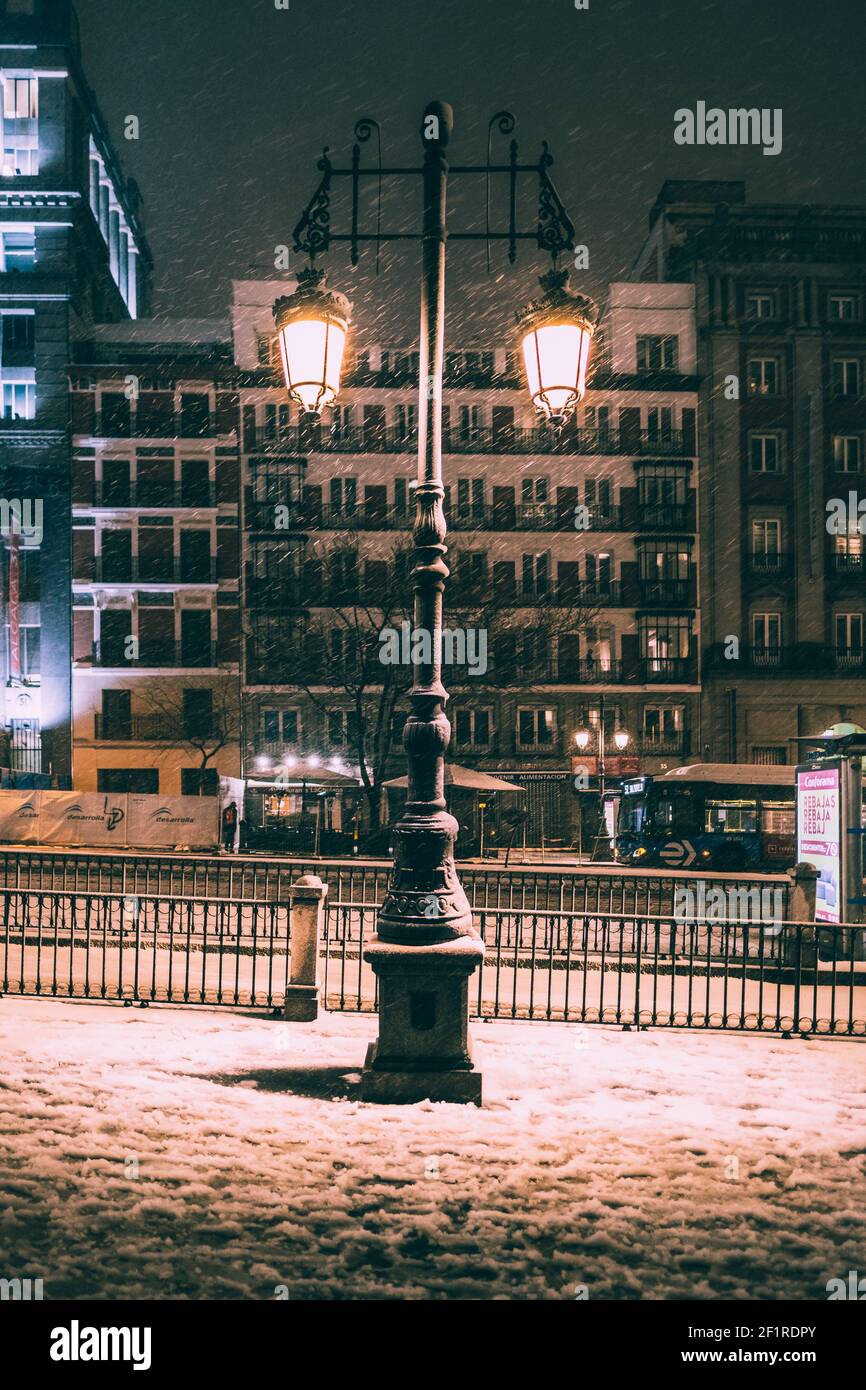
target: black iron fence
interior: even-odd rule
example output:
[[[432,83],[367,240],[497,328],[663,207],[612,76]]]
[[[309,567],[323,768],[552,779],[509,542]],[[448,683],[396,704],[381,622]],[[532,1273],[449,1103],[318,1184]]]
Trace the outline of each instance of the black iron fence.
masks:
[[[683,920],[669,913],[475,905],[475,921],[488,949],[471,987],[473,1016],[642,1026],[866,1036],[866,926],[827,927],[776,920]],[[288,896],[284,901],[0,888],[0,978],[3,994],[281,1009],[289,975],[292,924]],[[323,999],[329,1009],[372,1013],[377,1007],[376,979],[362,955],[375,930],[377,901],[334,898],[326,899],[321,968]]]
[[[201,898],[160,898],[148,896],[0,889],[0,977],[4,994],[151,1002],[272,1007],[282,1006],[288,981],[290,916],[288,904]]]
[[[803,923],[739,921],[685,921],[670,916],[499,910],[477,911],[476,924],[486,944],[486,957],[472,984],[472,1012],[479,1020],[504,1018],[662,1027],[866,1036],[866,927],[820,928]],[[376,980],[363,958],[363,948],[375,929],[375,905],[334,901],[327,906],[322,988],[327,1008],[372,1013],[377,1007]]]
[[[374,904],[384,901],[392,865],[386,860],[341,858],[238,856],[172,853],[119,854],[115,851],[51,849],[35,846],[0,848],[0,888],[94,893],[135,894],[160,897],[244,899],[261,902],[288,902],[290,885],[302,874],[318,874],[329,887],[329,901]],[[675,888],[696,885],[696,875],[662,870],[641,871],[601,865],[520,865],[507,867],[495,861],[459,864],[460,880],[475,911],[555,912],[652,917],[673,913]],[[791,884],[787,874],[746,875],[700,875],[708,897],[712,889],[755,885],[787,894]]]

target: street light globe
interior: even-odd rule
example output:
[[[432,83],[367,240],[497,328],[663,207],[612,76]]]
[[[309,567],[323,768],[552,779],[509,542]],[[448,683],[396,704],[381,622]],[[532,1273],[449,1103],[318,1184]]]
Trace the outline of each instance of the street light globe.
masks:
[[[623,730],[617,730],[614,734],[614,743],[616,748],[620,751],[624,751],[629,742],[629,736],[627,732]]]
[[[539,278],[544,297],[531,303],[518,317],[518,332],[530,396],[540,414],[556,427],[562,425],[585,394],[587,367],[598,314],[595,304],[585,295],[574,293],[568,288],[568,271],[551,271]]]
[[[299,272],[297,290],[277,300],[273,309],[286,387],[290,398],[308,413],[319,414],[323,408],[332,404],[338,394],[351,309],[349,302],[342,294],[325,288],[325,272],[309,268]]]
[[[575,741],[577,745],[582,751],[586,750],[589,745],[590,739],[590,732],[587,730],[581,730],[575,733]]]

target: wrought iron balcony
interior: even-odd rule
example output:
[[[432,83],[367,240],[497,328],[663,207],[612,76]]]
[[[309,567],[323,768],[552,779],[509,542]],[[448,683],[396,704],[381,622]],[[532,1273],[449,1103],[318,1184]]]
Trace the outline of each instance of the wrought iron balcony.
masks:
[[[748,571],[754,576],[781,577],[786,577],[791,574],[793,567],[793,557],[790,553],[778,551],[772,552],[758,552],[752,551],[747,553],[745,560]]]
[[[648,431],[602,431],[567,428],[557,434],[544,428],[528,429],[483,427],[465,430],[453,427],[443,432],[443,450],[451,455],[496,454],[592,455],[644,456],[662,458],[688,456],[691,443],[681,431],[659,434]],[[293,455],[317,453],[404,453],[413,457],[417,451],[417,434],[413,431],[368,424],[335,431],[315,425],[263,428],[243,431],[245,452],[269,452]]]
[[[157,714],[149,715],[132,715],[125,719],[117,716],[109,716],[95,714],[95,739],[99,741],[120,742],[143,742],[176,741],[179,735],[177,723],[167,716]]]
[[[127,560],[107,559],[103,556],[95,556],[89,568],[89,573],[78,573],[73,575],[73,582],[123,585],[144,584],[149,585],[162,584],[212,585],[217,583],[217,571],[216,558],[212,555],[206,560],[199,561],[176,556],[162,563],[134,556]]]
[[[127,486],[112,485],[98,480],[89,499],[80,496],[72,502],[75,510],[107,509],[119,510],[142,509],[213,509],[217,506],[215,484],[211,482],[195,485],[181,483],[160,484],[131,480]]]
[[[126,641],[119,639],[114,641],[101,641],[93,644],[90,664],[95,667],[124,670],[145,668],[157,669],[193,668],[198,669],[215,668],[218,664],[218,648],[215,642],[151,642],[141,640],[136,658],[126,656]]]
[[[212,438],[217,435],[216,420],[214,414],[204,418],[188,418],[180,414],[166,415],[161,418],[144,418],[132,414],[126,415],[104,412],[97,414],[93,432],[95,437],[111,439],[155,438],[176,439]]]

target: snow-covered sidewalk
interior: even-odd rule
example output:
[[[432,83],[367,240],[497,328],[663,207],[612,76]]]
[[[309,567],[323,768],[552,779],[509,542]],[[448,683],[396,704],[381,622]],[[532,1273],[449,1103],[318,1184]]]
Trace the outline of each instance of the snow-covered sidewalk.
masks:
[[[502,1022],[473,1025],[476,1053],[486,1081],[484,1109],[428,1104],[404,1108],[363,1105],[353,1096],[374,1018],[330,1015],[310,1026],[220,1011],[7,998],[0,1001],[0,1277],[42,1277],[47,1297],[273,1298],[279,1285],[293,1298],[571,1298],[585,1284],[590,1298],[826,1298],[826,1281],[866,1269],[866,1042],[658,1032],[624,1033],[610,1027]]]

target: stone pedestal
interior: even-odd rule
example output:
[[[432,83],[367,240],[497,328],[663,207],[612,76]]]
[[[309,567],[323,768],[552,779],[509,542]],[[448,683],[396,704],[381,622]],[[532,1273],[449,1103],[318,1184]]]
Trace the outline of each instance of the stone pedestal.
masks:
[[[470,978],[484,956],[484,942],[475,934],[438,944],[415,945],[395,944],[374,937],[363,954],[377,976],[379,989],[379,1039],[369,1049],[363,1074],[361,1093],[363,1100],[390,1103],[413,1103],[423,1100],[481,1104],[481,1075],[472,1062],[468,1023],[468,995]]]
[[[318,1015],[319,991],[317,978],[320,937],[327,886],[316,875],[304,875],[291,886],[290,981],[286,988],[283,1018],[289,1021],[315,1021]]]

